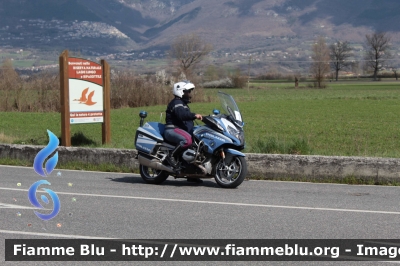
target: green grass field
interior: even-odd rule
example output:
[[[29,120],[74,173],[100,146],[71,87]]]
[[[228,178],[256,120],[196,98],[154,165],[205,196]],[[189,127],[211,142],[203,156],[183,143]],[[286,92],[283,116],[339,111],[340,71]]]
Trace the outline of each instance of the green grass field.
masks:
[[[34,60],[14,60],[13,62],[13,66],[18,68],[19,67],[29,67],[33,66],[34,62]]]
[[[307,88],[300,82],[300,89],[293,89],[293,83],[251,83],[249,89],[222,89],[227,93],[233,95],[237,102],[245,122],[246,148],[244,152],[269,153],[285,153],[346,156],[363,156],[400,158],[400,122],[398,116],[400,112],[400,82],[355,82],[337,82],[328,83],[328,88],[324,89]],[[0,112],[0,142],[6,143],[47,144],[47,128],[60,137],[60,113],[36,113]],[[165,106],[153,106],[149,107],[116,109],[111,111],[112,143],[106,147],[121,148],[134,148],[134,138],[136,129],[139,125],[139,110],[146,110],[149,114],[146,121],[159,121],[162,112],[161,122],[165,121]],[[73,143],[85,143],[89,146],[101,146],[101,125],[97,124],[71,125],[71,135],[75,135]],[[215,108],[219,108],[218,98],[214,97],[215,101],[210,103],[191,103],[191,111],[207,115]],[[216,96],[217,89],[206,89],[206,95]]]

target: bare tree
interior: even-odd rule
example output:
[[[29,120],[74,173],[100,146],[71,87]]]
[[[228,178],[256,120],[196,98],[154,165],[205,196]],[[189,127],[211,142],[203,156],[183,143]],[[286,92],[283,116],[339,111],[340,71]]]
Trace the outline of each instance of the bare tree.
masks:
[[[339,71],[343,69],[344,68],[349,67],[351,63],[351,62],[347,60],[352,56],[352,49],[347,41],[343,42],[339,41],[339,42],[330,45],[330,56],[332,63],[331,61],[332,66],[335,71],[335,78],[337,82],[338,80]]]
[[[1,67],[0,68],[0,77],[1,83],[4,83],[6,88],[12,88],[14,83],[18,80],[19,80],[19,76],[17,72],[14,69],[12,61],[9,59],[5,59],[7,60],[4,60]]]
[[[198,63],[207,55],[211,52],[212,48],[210,44],[206,43],[196,34],[189,34],[183,35],[177,37],[173,43],[172,43],[170,52],[170,56],[178,60],[180,65],[180,69],[186,76],[190,75],[190,70],[194,68],[194,66]]]
[[[374,79],[376,82],[378,73],[383,67],[384,62],[391,57],[390,50],[389,52],[390,46],[391,37],[384,32],[376,32],[371,35],[366,34],[366,49],[367,51],[365,57],[366,63],[368,67],[374,71]]]
[[[2,91],[2,96],[0,100],[0,106],[1,106],[0,110],[4,111],[8,111],[13,108],[12,105],[14,101],[13,96],[17,95],[19,97],[22,88],[21,84],[21,80],[18,74],[14,69],[12,61],[9,59],[4,60],[0,69],[0,91]],[[11,92],[15,90],[15,93]]]
[[[356,75],[358,79],[359,77],[360,71],[362,70],[362,66],[361,66],[359,61],[356,60],[352,61],[349,67],[350,67],[351,71],[352,72],[356,74],[354,75]]]
[[[397,81],[398,79],[398,71],[397,67],[392,67],[392,70],[396,79]]]
[[[249,92],[249,87],[250,73],[250,67],[252,59],[252,56],[250,56],[248,64],[248,68],[247,79],[247,89]]]
[[[313,62],[310,69],[311,72],[315,78],[317,82],[319,88],[321,88],[326,74],[328,74],[330,69],[329,63],[330,59],[330,52],[323,37],[320,37],[314,45],[313,44],[312,51],[312,56]]]

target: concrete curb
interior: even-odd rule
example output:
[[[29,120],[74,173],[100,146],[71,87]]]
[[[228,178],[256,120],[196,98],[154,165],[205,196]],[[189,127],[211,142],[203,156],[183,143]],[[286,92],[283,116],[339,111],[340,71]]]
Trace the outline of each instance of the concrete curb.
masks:
[[[383,181],[400,181],[400,159],[384,158],[358,157],[322,156],[311,156],[268,154],[246,154],[246,159],[248,163],[248,176],[267,179],[276,178],[291,178],[291,180],[300,180],[304,178],[321,179],[327,178],[338,179],[349,177],[361,178],[366,180]],[[64,147],[59,146],[58,149],[60,163],[75,162],[79,162],[91,164],[101,164],[105,163],[127,167],[131,169],[138,169],[138,163],[135,157],[138,151],[127,149],[116,149]],[[0,144],[0,158],[5,158],[18,159],[33,162],[36,155],[44,146]]]
[[[112,164],[118,166],[125,166],[134,169],[138,169],[139,165],[136,159],[134,159],[137,153],[136,150],[125,149],[85,148],[59,146],[57,149],[59,159],[59,163],[78,162],[97,165],[100,164]],[[23,160],[33,162],[36,155],[44,146],[23,145],[5,144],[0,144],[0,158],[7,158]]]
[[[280,155],[274,154],[246,154],[249,167],[249,171],[252,175],[261,176],[265,176],[269,178],[275,178],[290,177],[294,179],[310,178],[315,180],[327,178],[334,179],[341,179],[349,177],[354,177],[359,179],[372,180],[376,182],[385,181],[400,181],[400,159],[388,158],[362,157],[325,156]]]

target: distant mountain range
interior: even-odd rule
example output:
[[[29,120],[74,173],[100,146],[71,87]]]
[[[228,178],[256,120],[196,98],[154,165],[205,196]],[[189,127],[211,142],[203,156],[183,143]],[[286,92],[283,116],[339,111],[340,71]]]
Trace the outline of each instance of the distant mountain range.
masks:
[[[229,52],[238,51],[253,51],[257,50],[272,51],[282,47],[304,49],[318,36],[326,36],[330,40],[348,40],[355,44],[363,44],[366,33],[377,30],[390,32],[393,36],[393,41],[398,43],[400,34],[400,1],[390,0],[228,0],[221,1],[207,0],[39,0],[2,0],[0,4],[0,46],[6,45],[47,49],[49,47],[70,48],[80,48],[96,52],[149,49],[166,49],[177,35],[195,32],[207,41],[213,44],[216,50]]]

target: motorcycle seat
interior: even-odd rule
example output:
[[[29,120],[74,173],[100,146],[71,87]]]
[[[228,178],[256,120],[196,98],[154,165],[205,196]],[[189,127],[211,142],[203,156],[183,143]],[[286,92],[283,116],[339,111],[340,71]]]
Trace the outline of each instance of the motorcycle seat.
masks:
[[[165,135],[164,135],[166,127],[166,125],[161,123],[155,123],[151,125],[157,130],[164,140],[164,142],[173,146],[177,145],[165,139]]]
[[[169,144],[173,146],[176,146],[176,143],[170,142],[165,139],[165,135],[164,135],[166,127],[174,127],[169,125],[168,125],[157,122],[150,122],[148,123],[152,128],[154,130],[161,135],[165,143]]]

